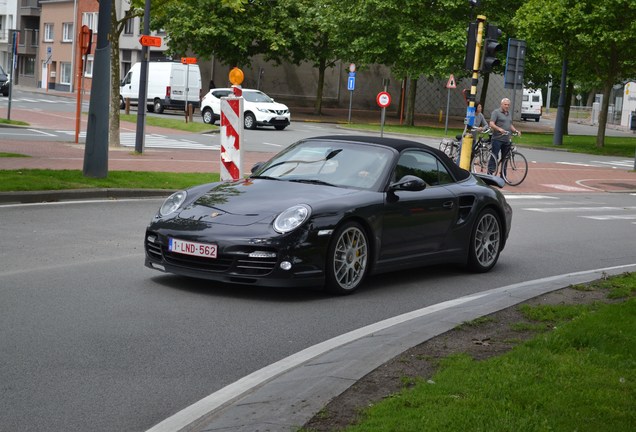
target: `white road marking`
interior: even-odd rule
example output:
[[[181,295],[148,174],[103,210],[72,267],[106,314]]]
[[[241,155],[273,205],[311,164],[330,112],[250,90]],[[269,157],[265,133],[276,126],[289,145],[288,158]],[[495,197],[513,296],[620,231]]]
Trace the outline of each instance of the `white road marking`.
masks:
[[[586,188],[571,186],[560,184],[541,184],[541,186],[543,186],[553,188],[559,190],[574,192],[588,192],[594,189],[590,188]]]

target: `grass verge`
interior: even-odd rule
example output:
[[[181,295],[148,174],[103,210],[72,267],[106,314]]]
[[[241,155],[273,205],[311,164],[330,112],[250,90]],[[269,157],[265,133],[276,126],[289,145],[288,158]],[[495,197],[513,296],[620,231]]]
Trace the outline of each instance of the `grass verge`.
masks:
[[[563,143],[560,147],[553,145],[553,134],[527,132],[520,137],[514,139],[514,143],[520,147],[539,148],[549,148],[569,151],[578,153],[613,156],[629,157],[633,159],[636,145],[636,137],[623,137],[605,136],[605,147],[596,147],[596,136],[582,135],[567,135],[563,137]],[[405,126],[385,125],[384,130],[385,132],[424,136],[435,138],[452,137],[464,131],[459,129],[450,129],[444,135],[444,129],[426,126]],[[353,124],[341,126],[353,129],[379,131],[381,126],[372,124]]]
[[[0,124],[14,125],[19,126],[28,126],[29,124],[25,122],[21,121],[12,120],[4,119],[0,119]]]
[[[421,380],[414,386],[388,398],[365,411],[362,421],[344,430],[348,432],[401,431],[561,431],[606,431],[633,430],[636,420],[636,357],[636,274],[625,274],[591,284],[593,289],[605,290],[609,298],[620,297],[625,301],[610,303],[599,302],[588,305],[543,305],[526,308],[523,315],[546,325],[550,330],[521,345],[504,355],[479,362],[464,354],[452,356],[443,360],[440,369],[431,380]]]
[[[197,133],[209,132],[218,130],[219,128],[214,125],[196,122],[195,121],[186,123],[184,116],[180,119],[175,119],[150,116],[145,116],[145,125],[154,126],[179,130],[188,132]],[[122,114],[120,116],[120,121],[124,121],[133,123],[137,122],[137,114]]]
[[[86,178],[80,170],[60,170],[26,169],[23,170],[0,170],[0,176],[2,180],[0,184],[0,191],[25,191],[103,188],[154,189],[181,189],[196,185],[220,180],[218,173],[177,173],[130,171],[110,171],[105,179]]]

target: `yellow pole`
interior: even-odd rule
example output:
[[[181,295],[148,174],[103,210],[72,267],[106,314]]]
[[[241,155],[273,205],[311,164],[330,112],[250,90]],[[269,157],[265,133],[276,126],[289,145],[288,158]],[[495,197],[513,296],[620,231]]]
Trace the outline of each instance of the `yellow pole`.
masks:
[[[470,170],[470,161],[472,150],[473,140],[473,136],[469,129],[474,124],[475,106],[475,100],[478,82],[478,76],[481,58],[481,49],[483,37],[484,22],[486,21],[486,17],[482,15],[477,15],[478,29],[475,47],[475,52],[471,88],[469,99],[469,106],[467,110],[467,123],[464,132],[460,157],[460,167],[466,170]],[[470,116],[472,120],[468,120]]]

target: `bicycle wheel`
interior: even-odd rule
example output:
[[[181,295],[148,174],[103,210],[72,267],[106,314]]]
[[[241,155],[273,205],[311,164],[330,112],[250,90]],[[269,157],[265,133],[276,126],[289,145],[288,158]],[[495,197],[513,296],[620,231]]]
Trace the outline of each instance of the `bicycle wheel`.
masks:
[[[494,174],[497,170],[497,158],[490,150],[486,149],[481,149],[475,155],[471,164],[471,171],[476,173],[489,174]]]
[[[518,185],[524,181],[528,172],[528,165],[527,160],[523,154],[513,151],[503,160],[502,175],[506,183],[513,186]]]

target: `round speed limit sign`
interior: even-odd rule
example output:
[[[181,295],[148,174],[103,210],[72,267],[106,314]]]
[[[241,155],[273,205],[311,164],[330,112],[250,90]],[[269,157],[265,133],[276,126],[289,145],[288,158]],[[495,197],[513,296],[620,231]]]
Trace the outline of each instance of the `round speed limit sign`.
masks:
[[[391,102],[391,97],[389,93],[384,91],[379,93],[378,94],[376,100],[378,105],[383,108],[385,108],[389,106]]]

